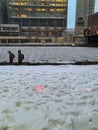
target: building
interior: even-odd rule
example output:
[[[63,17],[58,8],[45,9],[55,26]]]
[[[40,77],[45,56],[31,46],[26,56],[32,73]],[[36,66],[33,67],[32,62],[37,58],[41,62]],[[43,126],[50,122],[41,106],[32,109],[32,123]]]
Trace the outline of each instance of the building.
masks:
[[[76,36],[81,36],[82,38],[84,31],[84,21],[83,17],[78,17],[78,19],[76,25],[75,32],[76,30]]]
[[[84,38],[86,42],[89,46],[94,46],[98,47],[98,12],[95,13],[91,15],[89,15],[88,20],[88,26],[84,31]]]
[[[0,43],[18,43],[19,41],[19,25],[17,24],[0,24]],[[21,37],[20,38],[21,40]],[[23,40],[23,37],[22,38]]]
[[[97,12],[93,14],[88,17],[88,29],[87,27],[84,31],[84,36],[85,40],[88,45],[89,46],[98,47],[98,12]]]
[[[93,14],[88,17],[88,29],[89,27],[92,31],[92,33],[96,31],[98,31],[98,12],[97,12]]]
[[[64,36],[66,41],[66,45],[72,45],[74,33],[74,29],[72,28],[68,28],[63,32],[63,36]]]
[[[55,42],[64,42],[64,38],[62,34],[65,29],[66,29],[67,23],[67,14],[68,0],[7,0],[7,5],[8,19],[8,23],[11,24],[18,24],[20,29],[19,30],[19,35],[25,37],[25,42],[35,43],[36,42],[40,43]],[[20,42],[23,42],[21,38]]]
[[[0,24],[3,22],[2,13],[3,15],[2,10],[2,0],[0,0]]]
[[[0,25],[1,23],[2,17],[1,13],[0,14]],[[1,0],[0,2],[0,12],[1,12]]]
[[[76,9],[76,19],[75,30],[75,34],[79,35],[78,34],[78,32],[76,32],[78,18],[81,17],[83,18],[84,22],[84,29],[87,28],[88,24],[87,26],[88,20],[88,16],[94,13],[95,1],[96,0],[77,0]]]
[[[7,24],[8,22],[7,9],[7,5],[6,0],[0,0],[0,24]]]

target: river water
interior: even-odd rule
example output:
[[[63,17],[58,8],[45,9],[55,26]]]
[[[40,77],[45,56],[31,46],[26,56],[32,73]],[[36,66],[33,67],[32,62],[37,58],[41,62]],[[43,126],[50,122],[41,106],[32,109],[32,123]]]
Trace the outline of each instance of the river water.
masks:
[[[98,101],[98,65],[88,66],[80,66],[66,65],[64,66],[0,66],[0,130],[89,130],[98,129]]]

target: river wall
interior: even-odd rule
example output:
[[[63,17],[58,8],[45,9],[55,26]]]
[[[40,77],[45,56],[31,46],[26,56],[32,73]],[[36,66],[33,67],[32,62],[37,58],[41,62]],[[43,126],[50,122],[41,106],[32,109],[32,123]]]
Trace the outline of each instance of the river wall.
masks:
[[[14,63],[15,62],[17,62],[18,56],[18,50],[21,50],[24,55],[24,62],[34,63],[38,63],[38,62],[42,63],[47,62],[52,63],[57,62],[58,64],[58,62],[62,63],[62,62],[66,63],[66,62],[83,61],[87,60],[90,61],[98,61],[98,48],[82,47],[73,47],[57,46],[46,46],[48,47],[44,46],[0,46],[0,62],[9,62],[9,58],[8,51],[12,51],[15,55]]]

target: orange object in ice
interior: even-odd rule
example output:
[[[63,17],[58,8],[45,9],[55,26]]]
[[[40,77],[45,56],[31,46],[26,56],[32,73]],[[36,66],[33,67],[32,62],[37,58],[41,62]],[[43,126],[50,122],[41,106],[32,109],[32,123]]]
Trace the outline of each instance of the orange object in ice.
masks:
[[[40,85],[36,87],[36,90],[40,91],[44,91],[44,86],[42,85]]]

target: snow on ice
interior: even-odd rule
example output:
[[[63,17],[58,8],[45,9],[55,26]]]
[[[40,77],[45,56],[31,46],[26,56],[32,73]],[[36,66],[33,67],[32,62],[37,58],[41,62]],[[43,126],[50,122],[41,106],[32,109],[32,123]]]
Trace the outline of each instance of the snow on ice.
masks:
[[[97,130],[98,128],[98,97],[97,99],[98,93],[98,65],[88,66],[77,66],[67,65],[65,66],[0,66],[0,130]]]

